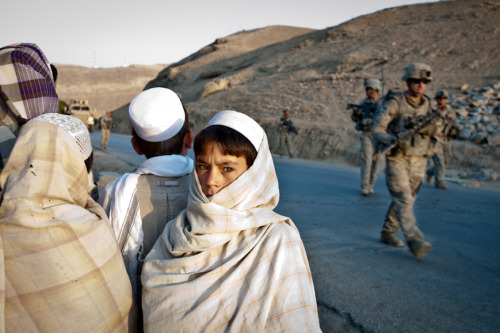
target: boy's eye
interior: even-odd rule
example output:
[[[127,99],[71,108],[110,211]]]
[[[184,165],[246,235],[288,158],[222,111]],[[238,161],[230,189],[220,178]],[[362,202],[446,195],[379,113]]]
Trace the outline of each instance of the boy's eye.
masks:
[[[203,165],[199,164],[198,167],[199,170],[206,170],[209,168],[205,165]]]
[[[229,167],[224,167],[223,170],[225,172],[229,172],[233,171],[233,168]]]

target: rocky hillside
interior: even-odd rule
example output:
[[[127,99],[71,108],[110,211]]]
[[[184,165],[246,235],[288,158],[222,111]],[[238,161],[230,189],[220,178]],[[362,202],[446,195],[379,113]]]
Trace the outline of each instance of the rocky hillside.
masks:
[[[434,81],[428,86],[428,95],[433,96],[438,89],[446,89],[453,94],[463,94],[462,88],[466,86],[472,91],[490,87],[500,80],[500,54],[498,47],[500,36],[500,2],[492,0],[455,0],[391,8],[356,18],[343,24],[322,30],[313,30],[276,26],[250,31],[244,31],[219,39],[186,58],[161,70],[144,88],[167,87],[181,94],[198,131],[215,112],[226,109],[242,111],[256,119],[266,129],[273,152],[277,152],[278,140],[276,125],[284,106],[291,107],[293,121],[299,132],[294,141],[299,157],[335,163],[344,162],[358,164],[359,134],[355,131],[346,108],[347,103],[357,103],[364,97],[363,80],[373,77],[383,79],[385,93],[390,89],[405,90],[404,82],[400,80],[404,69],[410,62],[424,62],[432,66]],[[454,154],[451,167],[460,168],[490,167],[500,171],[500,147],[464,140],[454,142]],[[125,105],[114,113],[114,119],[121,119],[120,131],[129,132]],[[498,104],[498,98],[493,95],[492,102]],[[497,115],[493,112],[489,118],[494,119]]]
[[[294,123],[300,132],[294,139],[300,158],[338,162],[339,158],[352,163],[358,163],[359,140],[346,108],[347,103],[357,103],[364,97],[363,80],[372,77],[383,78],[385,89],[406,89],[401,77],[407,64],[414,62],[426,62],[433,68],[434,81],[427,87],[430,97],[440,88],[457,94],[464,85],[479,88],[490,86],[500,80],[500,54],[497,49],[500,38],[500,1],[473,1],[457,0],[398,7],[359,17],[340,25],[322,30],[307,32],[276,43],[275,35],[284,35],[288,27],[269,27],[254,31],[246,31],[222,38],[187,58],[164,69],[146,88],[161,86],[171,88],[181,94],[199,129],[211,115],[220,110],[231,109],[242,111],[257,119],[266,130],[273,151],[277,152],[278,136],[275,130],[283,106],[291,107]],[[453,161],[456,166],[479,167],[489,166],[499,168],[499,147],[484,147],[459,141]],[[459,155],[459,150],[485,157],[471,161],[467,156]],[[264,46],[266,39],[273,41]],[[242,45],[255,47],[242,49]],[[253,45],[257,41],[262,45]]]

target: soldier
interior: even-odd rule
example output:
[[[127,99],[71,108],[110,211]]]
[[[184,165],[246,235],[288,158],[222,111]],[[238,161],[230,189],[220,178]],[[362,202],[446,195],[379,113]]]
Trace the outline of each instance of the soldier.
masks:
[[[432,80],[430,66],[422,63],[412,63],[406,69],[402,79],[407,82],[407,92],[398,93],[388,96],[378,112],[374,122],[374,138],[383,144],[394,147],[386,153],[386,181],[392,200],[385,219],[381,234],[381,241],[391,246],[402,247],[404,243],[395,236],[401,227],[408,246],[415,258],[423,258],[432,247],[430,243],[424,240],[424,236],[417,226],[417,223],[413,208],[417,193],[424,179],[426,172],[427,157],[432,155],[435,144],[432,135],[432,125],[418,131],[408,140],[401,141],[398,139],[411,125],[414,119],[422,119],[432,113],[430,99],[424,94],[428,83]]]
[[[378,165],[380,161],[379,154],[375,151],[374,147],[372,129],[373,119],[379,106],[379,93],[381,90],[381,82],[377,79],[369,79],[364,82],[365,88],[366,98],[361,102],[359,106],[354,106],[351,118],[356,124],[356,129],[362,132],[361,139],[361,151],[360,151],[362,163],[361,168],[361,193],[364,197],[374,193],[373,188],[377,177]]]
[[[101,137],[100,148],[103,149],[101,148],[107,149],[109,139],[110,135],[110,129],[112,126],[111,112],[108,111],[105,117],[101,118],[100,122],[101,130]]]
[[[294,158],[293,148],[292,141],[292,133],[298,134],[297,130],[294,127],[290,118],[290,111],[288,107],[283,110],[283,117],[280,118],[280,124],[278,128],[280,135],[280,145],[279,149],[280,153],[280,157],[283,157],[283,151],[285,148],[285,144],[288,151],[290,158]]]
[[[449,97],[447,90],[440,90],[436,93],[435,97],[437,104],[437,112],[439,113],[439,117],[436,123],[437,129],[436,137],[438,141],[436,154],[432,158],[434,165],[433,167],[427,170],[427,183],[432,184],[433,175],[435,178],[435,188],[447,190],[448,188],[444,182],[445,168],[446,161],[448,161],[451,155],[451,146],[449,138],[458,135],[458,125],[455,112],[447,105],[447,100]]]

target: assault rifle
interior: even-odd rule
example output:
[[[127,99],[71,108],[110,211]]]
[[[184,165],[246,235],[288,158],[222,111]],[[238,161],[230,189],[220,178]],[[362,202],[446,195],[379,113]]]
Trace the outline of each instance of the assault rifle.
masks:
[[[352,115],[351,113],[351,118],[354,122],[358,122],[362,120],[362,112],[358,112],[361,108],[361,106],[356,104],[351,104],[350,102],[347,106],[347,110],[353,110]]]
[[[297,136],[298,134],[298,132],[296,128],[292,125],[292,121],[287,119],[283,117],[284,118],[281,118],[282,123],[281,125],[285,127],[290,132],[294,132]]]
[[[414,135],[418,134],[421,130],[432,123],[435,118],[439,117],[439,113],[434,111],[432,113],[424,115],[416,116],[409,118],[406,127],[405,125],[406,130],[401,133],[395,134],[396,140],[392,144],[388,146],[381,150],[381,154],[385,154],[397,146],[401,143],[411,139]]]
[[[356,130],[361,131],[369,131],[371,128],[373,123],[373,119],[376,113],[378,106],[375,102],[369,103],[366,102],[360,105],[354,104],[349,103],[347,106],[347,110],[352,109],[353,111],[351,114],[351,120],[356,123]]]

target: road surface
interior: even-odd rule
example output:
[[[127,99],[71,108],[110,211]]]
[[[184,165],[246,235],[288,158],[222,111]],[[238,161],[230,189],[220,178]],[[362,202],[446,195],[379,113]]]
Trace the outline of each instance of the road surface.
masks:
[[[425,183],[420,190],[415,207],[418,225],[434,248],[425,259],[415,260],[407,248],[391,248],[379,242],[380,231],[390,200],[383,173],[379,174],[373,197],[360,196],[360,178],[358,169],[296,159],[274,157],[275,165],[280,185],[281,199],[276,211],[291,218],[300,230],[309,259],[317,296],[322,331],[330,332],[500,332],[500,192],[495,192],[449,184],[449,190],[438,190]],[[141,161],[130,148],[129,137],[112,134],[108,153],[132,163]],[[94,147],[99,147],[98,132],[92,136]]]

